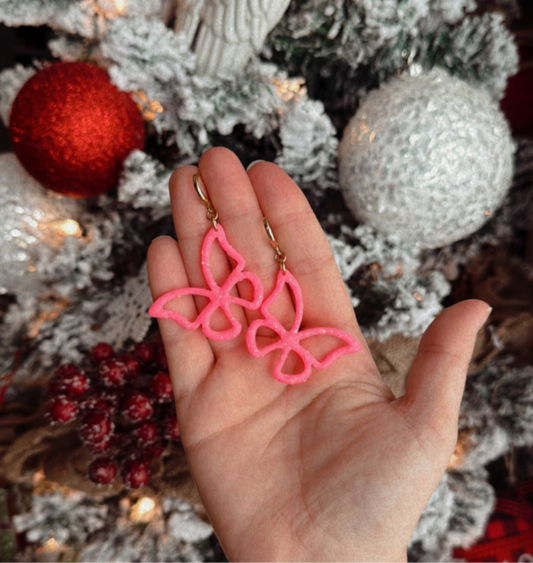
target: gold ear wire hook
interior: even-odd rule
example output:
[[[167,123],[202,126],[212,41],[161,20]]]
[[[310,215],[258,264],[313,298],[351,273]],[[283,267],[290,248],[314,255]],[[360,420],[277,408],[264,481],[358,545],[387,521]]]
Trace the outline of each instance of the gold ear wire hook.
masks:
[[[286,272],[286,268],[285,263],[287,258],[284,252],[280,248],[275,238],[272,230],[266,218],[263,218],[263,223],[267,234],[270,240],[271,244],[275,251],[275,255],[274,259],[279,265],[284,275]]]
[[[207,209],[206,215],[207,219],[211,222],[215,231],[217,231],[218,217],[218,213],[213,206],[211,202],[205,195],[202,191],[199,181],[200,174],[196,172],[193,176],[193,183],[195,190]]]

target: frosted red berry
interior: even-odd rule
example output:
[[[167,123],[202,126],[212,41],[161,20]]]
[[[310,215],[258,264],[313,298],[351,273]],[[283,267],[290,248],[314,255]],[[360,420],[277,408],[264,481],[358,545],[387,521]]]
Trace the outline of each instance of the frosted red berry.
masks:
[[[162,440],[158,440],[153,443],[145,446],[135,452],[134,456],[135,458],[148,463],[157,458],[162,454],[164,450],[164,446]]]
[[[90,479],[95,483],[101,485],[105,485],[111,483],[115,478],[117,471],[116,463],[111,458],[100,458],[93,461],[90,465],[88,471]]]
[[[98,378],[101,383],[107,387],[112,387],[121,386],[125,384],[128,377],[128,370],[126,365],[122,362],[114,358],[110,358],[100,363],[98,367]]]
[[[83,442],[88,451],[94,454],[101,454],[107,452],[110,448],[113,442],[112,438],[110,437],[100,441],[102,442],[95,443]]]
[[[78,406],[75,401],[70,398],[62,396],[58,396],[51,400],[48,406],[48,413],[53,422],[60,424],[68,423],[76,418],[78,411]]]
[[[92,347],[89,351],[89,357],[92,362],[97,365],[103,361],[109,359],[114,355],[114,351],[111,345],[101,342]]]
[[[81,396],[89,389],[90,383],[89,379],[78,367],[71,364],[65,364],[56,370],[53,377],[47,383],[47,393],[52,396],[63,395]]]
[[[126,366],[127,372],[127,379],[133,379],[139,374],[140,368],[140,364],[139,360],[132,355],[133,354],[125,353],[118,356],[117,360],[121,362]]]
[[[122,406],[122,413],[130,422],[138,422],[149,419],[152,415],[154,410],[151,399],[143,393],[139,392],[134,392],[126,398]]]
[[[133,353],[142,365],[148,365],[154,360],[156,351],[155,345],[148,342],[139,342],[134,344]]]
[[[151,379],[150,384],[150,391],[156,401],[160,403],[171,403],[173,400],[173,396],[172,385],[170,377],[168,373],[163,372],[159,372]]]
[[[129,488],[136,489],[145,485],[150,481],[151,472],[149,463],[145,461],[137,459],[130,459],[123,464],[121,474],[125,485]]]
[[[85,414],[80,421],[79,435],[86,444],[98,444],[106,440],[110,439],[114,429],[114,425],[110,416],[104,412],[100,411],[92,411]]]
[[[117,395],[110,390],[101,388],[95,388],[91,393],[84,397],[80,403],[80,409],[87,411],[91,411],[98,410],[106,413],[111,416],[116,413],[119,401]]]
[[[148,421],[143,423],[133,431],[138,444],[141,445],[150,444],[156,441],[158,437],[159,432],[157,424],[154,422]]]
[[[164,419],[163,428],[163,438],[176,441],[180,440],[180,432],[176,416],[172,415]]]
[[[90,381],[88,377],[80,371],[67,373],[61,376],[56,376],[49,381],[48,390],[51,395],[64,394],[75,397],[79,397],[85,394],[90,389]]]

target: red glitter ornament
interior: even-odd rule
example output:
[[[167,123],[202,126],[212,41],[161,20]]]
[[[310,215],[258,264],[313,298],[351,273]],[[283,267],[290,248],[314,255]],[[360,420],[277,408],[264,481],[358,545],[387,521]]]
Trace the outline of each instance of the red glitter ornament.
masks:
[[[90,197],[106,193],[117,185],[125,158],[135,149],[142,149],[144,144],[144,124],[136,105],[128,94],[120,91],[110,82],[108,74],[102,69],[90,64],[74,62],[70,63],[56,63],[38,72],[26,82],[18,94],[12,106],[10,118],[10,134],[14,152],[27,171],[46,188],[73,197]]]

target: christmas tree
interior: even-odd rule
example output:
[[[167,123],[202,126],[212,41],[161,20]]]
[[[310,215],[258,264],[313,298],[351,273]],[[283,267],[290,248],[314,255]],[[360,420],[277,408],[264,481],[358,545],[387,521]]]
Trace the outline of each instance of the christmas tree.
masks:
[[[245,167],[257,159],[273,161],[290,174],[307,196],[329,241],[360,324],[382,374],[396,396],[403,394],[405,378],[423,332],[444,307],[473,296],[487,301],[494,309],[477,342],[462,405],[457,449],[409,544],[411,561],[480,557],[477,547],[510,559],[533,549],[517,530],[514,552],[491,551],[490,523],[504,517],[519,522],[521,518],[504,510],[510,494],[529,507],[527,486],[503,492],[532,476],[533,431],[531,218],[533,209],[533,117],[530,108],[531,13],[516,0],[336,0],[246,2],[207,0],[52,0],[1,1],[0,20],[11,39],[31,37],[40,48],[26,53],[0,72],[0,116],[10,136],[11,148],[0,156],[0,238],[3,248],[0,267],[1,355],[0,387],[2,557],[23,560],[142,561],[219,560],[223,557],[189,473],[174,414],[166,362],[155,324],[146,312],[152,303],[146,272],[146,251],[154,236],[173,233],[167,182],[176,166],[195,163],[208,147],[225,146],[237,154]]]

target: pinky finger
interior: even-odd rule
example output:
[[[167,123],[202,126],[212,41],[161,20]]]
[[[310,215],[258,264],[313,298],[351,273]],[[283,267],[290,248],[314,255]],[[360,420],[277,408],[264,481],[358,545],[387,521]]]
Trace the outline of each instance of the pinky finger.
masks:
[[[160,329],[167,357],[174,393],[176,400],[186,399],[208,373],[215,360],[211,346],[201,330],[187,330],[171,319],[158,319]],[[148,274],[152,295],[154,300],[170,290],[189,286],[189,282],[181,255],[178,243],[170,237],[159,237],[152,242],[148,252]],[[195,318],[198,313],[192,296],[181,296],[176,306],[179,313],[190,319]]]

